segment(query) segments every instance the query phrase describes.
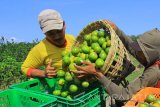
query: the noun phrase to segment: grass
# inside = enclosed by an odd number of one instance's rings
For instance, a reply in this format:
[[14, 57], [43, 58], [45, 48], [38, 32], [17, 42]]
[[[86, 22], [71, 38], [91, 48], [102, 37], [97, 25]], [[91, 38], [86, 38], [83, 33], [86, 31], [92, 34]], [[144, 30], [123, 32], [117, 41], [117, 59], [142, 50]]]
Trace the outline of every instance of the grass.
[[140, 76], [141, 74], [142, 76], [143, 70], [144, 69], [140, 69], [136, 71], [134, 71], [127, 77], [125, 78], [130, 82], [134, 80]]
[[141, 76], [144, 70], [143, 66], [142, 68], [139, 68], [138, 66], [140, 63], [132, 56], [131, 55], [131, 60], [135, 66], [137, 68], [127, 77], [125, 78], [130, 82], [134, 80], [140, 76]]

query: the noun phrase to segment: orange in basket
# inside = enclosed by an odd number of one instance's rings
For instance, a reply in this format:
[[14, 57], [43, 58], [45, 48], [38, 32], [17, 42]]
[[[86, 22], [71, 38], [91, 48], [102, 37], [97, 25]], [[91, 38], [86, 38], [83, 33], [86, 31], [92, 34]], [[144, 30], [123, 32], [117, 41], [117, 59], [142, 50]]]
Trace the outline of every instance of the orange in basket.
[[142, 89], [134, 95], [133, 96], [130, 101], [129, 101], [125, 104], [126, 105], [122, 107], [139, 107], [139, 104], [144, 102], [147, 96], [147, 95], [151, 94], [155, 95], [156, 99], [160, 99], [160, 88], [147, 87]]

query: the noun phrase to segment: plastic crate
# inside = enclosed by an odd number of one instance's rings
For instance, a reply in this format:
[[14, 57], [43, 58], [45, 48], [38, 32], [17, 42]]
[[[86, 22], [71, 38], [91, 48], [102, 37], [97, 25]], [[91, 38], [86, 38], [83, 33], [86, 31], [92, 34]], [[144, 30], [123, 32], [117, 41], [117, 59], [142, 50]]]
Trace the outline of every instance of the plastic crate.
[[130, 101], [129, 101], [125, 104], [126, 105], [122, 107], [139, 107], [139, 104], [144, 102], [147, 96], [147, 95], [151, 94], [156, 95], [154, 96], [158, 99], [160, 99], [160, 88], [147, 87], [142, 89], [136, 94], [134, 95], [133, 96]]
[[[56, 79], [49, 79], [49, 81], [42, 81], [38, 79], [34, 79], [32, 80], [31, 80], [24, 82], [16, 84], [15, 84], [9, 87], [10, 88], [18, 89], [22, 89], [37, 93], [53, 97], [57, 98], [57, 106], [60, 107], [100, 107], [101, 105], [101, 94], [99, 88], [92, 89], [92, 91], [83, 92], [79, 94], [81, 96], [79, 97], [78, 97], [72, 100], [69, 100], [69, 99], [58, 96], [54, 96], [52, 93], [53, 89], [57, 88], [56, 87], [56, 83], [55, 85]], [[49, 82], [49, 86], [48, 84]]]
[[0, 94], [0, 107], [57, 107], [56, 100], [56, 98], [51, 97], [38, 94], [27, 91], [16, 89], [6, 89], [8, 90], [1, 91]]

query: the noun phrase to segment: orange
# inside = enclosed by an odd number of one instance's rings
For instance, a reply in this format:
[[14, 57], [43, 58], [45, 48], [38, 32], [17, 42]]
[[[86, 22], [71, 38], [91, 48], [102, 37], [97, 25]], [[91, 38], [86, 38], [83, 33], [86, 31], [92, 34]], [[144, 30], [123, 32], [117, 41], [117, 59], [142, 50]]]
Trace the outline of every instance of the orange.
[[152, 107], [160, 107], [160, 104], [156, 103], [154, 103], [153, 102]]
[[95, 62], [98, 57], [97, 53], [93, 52], [92, 51], [89, 55], [89, 59], [91, 62]]
[[89, 82], [87, 81], [83, 81], [82, 83], [82, 87], [86, 88], [89, 87]]
[[91, 34], [88, 34], [84, 36], [84, 40], [86, 41], [90, 41], [91, 39]]
[[75, 47], [71, 50], [72, 55], [76, 56], [79, 52], [79, 48]]
[[106, 49], [107, 47], [107, 42], [104, 42], [102, 45], [102, 49]]
[[91, 35], [92, 36], [98, 36], [98, 30], [97, 32], [96, 30], [92, 32]]
[[72, 100], [72, 98], [69, 94], [66, 98], [69, 100]]
[[85, 60], [87, 56], [85, 56], [87, 55], [83, 53], [79, 53], [78, 57], [81, 57], [83, 61], [84, 60]]
[[65, 76], [65, 80], [68, 81], [72, 81], [73, 79], [70, 73], [68, 72], [66, 72]]
[[75, 84], [71, 84], [69, 87], [69, 91], [73, 93], [77, 92], [78, 88]]
[[106, 46], [109, 47], [111, 46], [111, 40], [108, 40]]
[[92, 49], [97, 46], [101, 46], [97, 43], [92, 43], [91, 46]]
[[59, 78], [58, 84], [60, 85], [64, 85], [65, 81], [62, 77], [60, 80]]
[[54, 90], [53, 93], [53, 95], [59, 96], [61, 93], [61, 91], [59, 90]]
[[141, 107], [150, 107], [148, 103], [142, 103], [138, 106]]
[[153, 94], [149, 94], [148, 96], [147, 94], [146, 101], [146, 102], [150, 103], [155, 101], [156, 99], [154, 95]]
[[61, 55], [63, 56], [61, 57], [67, 56], [71, 55], [70, 54], [68, 51], [64, 50], [65, 51], [62, 51]]
[[80, 62], [84, 60], [80, 57], [76, 57], [75, 61], [76, 65], [81, 65], [82, 63]]
[[103, 46], [101, 45], [107, 40], [103, 37], [100, 37], [98, 41], [99, 45]]
[[65, 98], [66, 96], [67, 98], [68, 92], [69, 91], [63, 91], [62, 93], [61, 91], [61, 96]]
[[69, 66], [69, 70], [76, 70], [76, 67], [73, 65], [76, 63], [71, 63]]
[[100, 37], [104, 37], [105, 36], [105, 32], [101, 30], [98, 32], [98, 36]]
[[105, 50], [106, 54], [108, 54], [110, 49], [110, 47], [107, 47]]
[[158, 99], [153, 102], [160, 104], [160, 98], [158, 101]]
[[106, 36], [106, 41], [110, 40], [110, 37], [108, 36]]
[[59, 77], [64, 77], [65, 75], [65, 71], [64, 71], [60, 69], [60, 71], [59, 69], [56, 73], [58, 78]]
[[83, 45], [82, 48], [81, 48], [83, 53], [88, 54], [90, 51], [90, 47], [86, 46], [88, 45]]
[[105, 52], [106, 51], [101, 51], [99, 55], [100, 58], [104, 60], [106, 59], [107, 55]]
[[102, 68], [104, 64], [104, 60], [100, 58], [98, 58], [95, 63], [97, 69], [98, 68]]
[[62, 59], [62, 61], [63, 65], [64, 65], [68, 66], [71, 62], [70, 57], [66, 56], [65, 55]]
[[92, 49], [98, 54], [101, 52], [102, 48], [100, 46], [96, 46]]
[[94, 35], [92, 36], [91, 37], [91, 42], [93, 42], [93, 43], [98, 41], [98, 37]]

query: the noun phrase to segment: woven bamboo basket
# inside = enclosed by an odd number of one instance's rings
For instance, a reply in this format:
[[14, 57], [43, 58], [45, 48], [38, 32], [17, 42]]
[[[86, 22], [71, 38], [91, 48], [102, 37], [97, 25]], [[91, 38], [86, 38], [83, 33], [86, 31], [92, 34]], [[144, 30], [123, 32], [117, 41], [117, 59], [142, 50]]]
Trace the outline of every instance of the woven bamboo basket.
[[[121, 41], [111, 26], [109, 25], [107, 20], [99, 20], [94, 22], [93, 22], [89, 24], [81, 30], [76, 39], [76, 40], [73, 45], [72, 48], [76, 47], [80, 47], [78, 46], [83, 43], [85, 35], [90, 33], [96, 30], [98, 30], [102, 29], [106, 31], [109, 31], [111, 36], [111, 46], [104, 65], [101, 69], [102, 73], [106, 75], [108, 78], [113, 79], [113, 78], [119, 81], [123, 78], [127, 76], [127, 75], [135, 69], [130, 69], [130, 68], [134, 68], [133, 64], [131, 62], [130, 57], [126, 49]], [[115, 58], [116, 55], [118, 55], [118, 58]], [[123, 65], [123, 70], [122, 68]]]

